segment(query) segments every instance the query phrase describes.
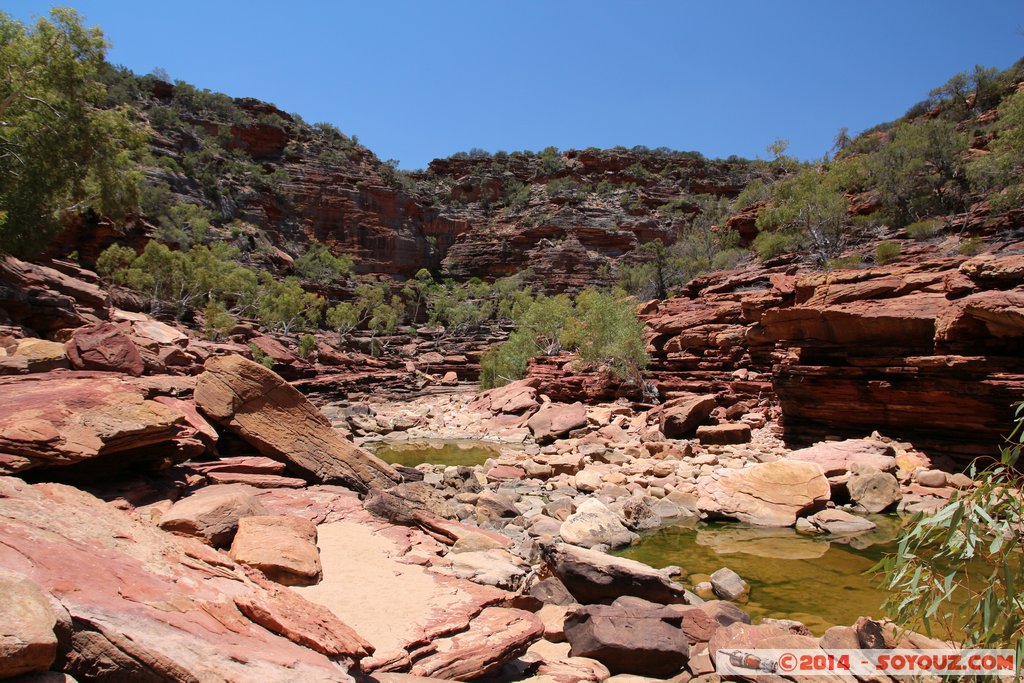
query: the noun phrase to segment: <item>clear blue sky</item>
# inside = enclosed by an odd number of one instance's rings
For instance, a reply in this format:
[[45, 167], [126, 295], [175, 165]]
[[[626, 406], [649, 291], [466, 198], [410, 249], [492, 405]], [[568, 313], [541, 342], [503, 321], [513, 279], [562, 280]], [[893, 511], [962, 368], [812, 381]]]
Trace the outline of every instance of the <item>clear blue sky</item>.
[[[123, 0], [81, 0], [67, 3], [104, 30], [112, 45], [108, 58], [143, 74], [161, 66], [174, 78], [233, 95], [265, 99], [312, 122], [326, 121], [359, 138], [382, 158], [398, 158], [403, 168], [423, 168], [431, 159], [476, 147], [500, 150], [648, 145], [699, 151], [709, 156], [765, 156], [765, 147], [778, 136], [791, 140], [790, 152], [805, 159], [822, 155], [842, 125], [855, 132], [898, 116], [954, 73], [980, 64], [1005, 68], [1024, 54], [1024, 0], [734, 0], [730, 2], [562, 0], [363, 0], [359, 2], [290, 0], [130, 2]], [[5, 0], [2, 8], [21, 20], [47, 12], [53, 2]]]

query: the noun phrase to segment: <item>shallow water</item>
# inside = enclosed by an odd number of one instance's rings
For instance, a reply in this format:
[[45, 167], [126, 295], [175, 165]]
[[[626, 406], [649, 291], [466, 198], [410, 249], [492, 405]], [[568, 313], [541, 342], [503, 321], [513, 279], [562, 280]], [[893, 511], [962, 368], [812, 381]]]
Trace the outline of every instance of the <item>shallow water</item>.
[[418, 442], [384, 442], [373, 448], [375, 455], [390, 464], [398, 464], [410, 467], [425, 463], [447, 466], [452, 465], [462, 465], [471, 466], [484, 463], [488, 458], [500, 456], [500, 448], [496, 444], [479, 441], [422, 441]]
[[886, 553], [895, 551], [894, 539], [899, 528], [899, 520], [891, 517], [874, 517], [878, 529], [840, 542], [833, 538], [803, 534], [790, 529], [748, 527], [735, 524], [702, 524], [666, 527], [645, 535], [640, 543], [615, 554], [644, 562], [655, 567], [678, 565], [688, 577], [684, 582], [689, 585], [699, 582], [719, 568], [730, 567], [751, 585], [749, 600], [743, 607], [756, 622], [765, 617], [794, 619], [803, 622], [818, 636], [832, 625], [850, 625], [860, 616], [882, 617], [880, 607], [888, 594], [880, 588], [881, 576], [865, 573]]

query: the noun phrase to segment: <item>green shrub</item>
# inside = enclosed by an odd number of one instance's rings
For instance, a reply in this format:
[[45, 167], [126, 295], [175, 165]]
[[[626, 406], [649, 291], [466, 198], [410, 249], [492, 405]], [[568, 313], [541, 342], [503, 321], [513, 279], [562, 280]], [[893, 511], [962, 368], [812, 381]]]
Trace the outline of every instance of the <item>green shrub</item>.
[[222, 303], [215, 299], [211, 299], [203, 310], [204, 328], [204, 333], [207, 338], [213, 341], [218, 341], [224, 339], [230, 332], [237, 322], [235, 317], [230, 314]]
[[301, 277], [321, 285], [327, 285], [350, 275], [353, 269], [353, 260], [346, 255], [334, 256], [328, 248], [317, 241], [313, 240], [303, 255], [295, 260], [293, 265], [295, 273]]
[[317, 339], [311, 334], [306, 334], [301, 338], [298, 349], [298, 353], [301, 358], [305, 359], [309, 358], [310, 354], [317, 348], [318, 344]]
[[854, 269], [863, 264], [863, 257], [857, 254], [831, 259], [828, 264], [828, 270]]
[[270, 356], [265, 353], [257, 346], [253, 343], [249, 343], [248, 347], [254, 361], [267, 368], [272, 370], [274, 365], [273, 360]]
[[965, 256], [971, 256], [976, 255], [984, 244], [982, 239], [976, 236], [972, 236], [961, 241], [958, 247], [958, 253]]
[[890, 240], [881, 242], [876, 246], [875, 253], [875, 259], [878, 264], [883, 265], [890, 263], [899, 258], [901, 251], [901, 247], [899, 243], [895, 241]]
[[352, 331], [359, 325], [361, 318], [360, 312], [355, 304], [348, 302], [342, 302], [329, 309], [326, 314], [326, 323], [330, 329], [335, 330], [338, 334], [340, 339]]
[[640, 384], [642, 370], [648, 362], [643, 324], [636, 318], [636, 300], [620, 291], [608, 292], [589, 289], [580, 293], [574, 302], [568, 295], [539, 296], [516, 320], [517, 328], [507, 342], [486, 352], [481, 359], [481, 387], [485, 389], [501, 386], [522, 377], [531, 358], [543, 354], [554, 354], [566, 349], [576, 352], [582, 362]]
[[0, 252], [29, 258], [45, 250], [50, 240], [65, 227], [64, 218], [91, 210], [98, 216], [118, 219], [136, 207], [141, 176], [134, 163], [145, 148], [146, 136], [121, 108], [105, 108], [107, 89], [102, 80], [108, 68], [104, 58], [106, 42], [100, 30], [83, 26], [81, 16], [71, 9], [58, 8], [28, 25], [0, 12], [0, 130]]
[[776, 232], [760, 232], [752, 243], [752, 247], [763, 262], [799, 249], [803, 241], [803, 234], [793, 229]]
[[942, 231], [944, 225], [942, 221], [934, 219], [919, 221], [907, 225], [905, 229], [911, 239], [918, 240], [924, 240], [932, 237]]
[[96, 271], [100, 275], [123, 285], [122, 273], [130, 267], [138, 256], [134, 249], [114, 243], [102, 252], [96, 260]]
[[482, 389], [489, 389], [507, 384], [524, 376], [529, 360], [538, 354], [536, 344], [525, 331], [517, 331], [512, 333], [506, 342], [485, 352], [481, 358], [481, 364], [480, 385]]

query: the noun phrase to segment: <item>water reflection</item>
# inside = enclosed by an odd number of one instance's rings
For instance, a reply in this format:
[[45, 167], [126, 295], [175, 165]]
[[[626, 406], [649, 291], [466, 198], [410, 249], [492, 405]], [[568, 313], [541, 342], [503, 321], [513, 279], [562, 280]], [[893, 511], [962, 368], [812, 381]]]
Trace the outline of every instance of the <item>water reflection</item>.
[[744, 607], [756, 621], [764, 617], [798, 619], [819, 635], [832, 625], [850, 625], [860, 616], [882, 617], [880, 607], [886, 597], [878, 576], [864, 574], [886, 553], [895, 550], [894, 540], [899, 528], [899, 519], [876, 516], [877, 530], [853, 537], [841, 538], [802, 534], [792, 529], [757, 528], [731, 524], [704, 524], [667, 527], [646, 535], [639, 544], [617, 554], [658, 567], [677, 564], [693, 580], [698, 580], [722, 567], [730, 567], [752, 585], [750, 600]]

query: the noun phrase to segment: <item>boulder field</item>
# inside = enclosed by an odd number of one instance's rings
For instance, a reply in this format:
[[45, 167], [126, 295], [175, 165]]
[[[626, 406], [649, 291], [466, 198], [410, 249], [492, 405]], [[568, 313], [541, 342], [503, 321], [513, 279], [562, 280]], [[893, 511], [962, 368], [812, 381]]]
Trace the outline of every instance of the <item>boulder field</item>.
[[[717, 650], [775, 644], [814, 649], [841, 642], [851, 647], [929, 647], [935, 642], [896, 630], [877, 613], [814, 636], [802, 623], [767, 618], [753, 625], [743, 603], [758, 589], [724, 566], [708, 576], [684, 567], [652, 567], [608, 552], [632, 544], [645, 531], [686, 520], [717, 520], [853, 541], [875, 528], [870, 513], [935, 511], [972, 482], [961, 470], [965, 458], [1010, 421], [1000, 422], [1024, 388], [1019, 352], [1024, 272], [1018, 257], [988, 255], [820, 275], [769, 267], [701, 278], [687, 296], [643, 305], [658, 403], [649, 403], [605, 375], [575, 372], [565, 356], [542, 357], [523, 380], [481, 394], [469, 388], [480, 352], [495, 336], [446, 348], [428, 329], [396, 335], [396, 355], [380, 358], [335, 352], [324, 338], [314, 356], [301, 360], [288, 343], [241, 324], [227, 342], [205, 342], [183, 325], [115, 307], [93, 276], [70, 265], [36, 266], [6, 258], [0, 276], [21, 285], [0, 290], [0, 304], [16, 322], [0, 327], [0, 666], [0, 679], [49, 672], [58, 680], [323, 681], [493, 678], [568, 683], [632, 676], [714, 683]], [[474, 465], [411, 467], [384, 462], [369, 450], [382, 441], [409, 443], [431, 439], [470, 439], [492, 445], [492, 456]], [[250, 360], [253, 344], [272, 368]]]

